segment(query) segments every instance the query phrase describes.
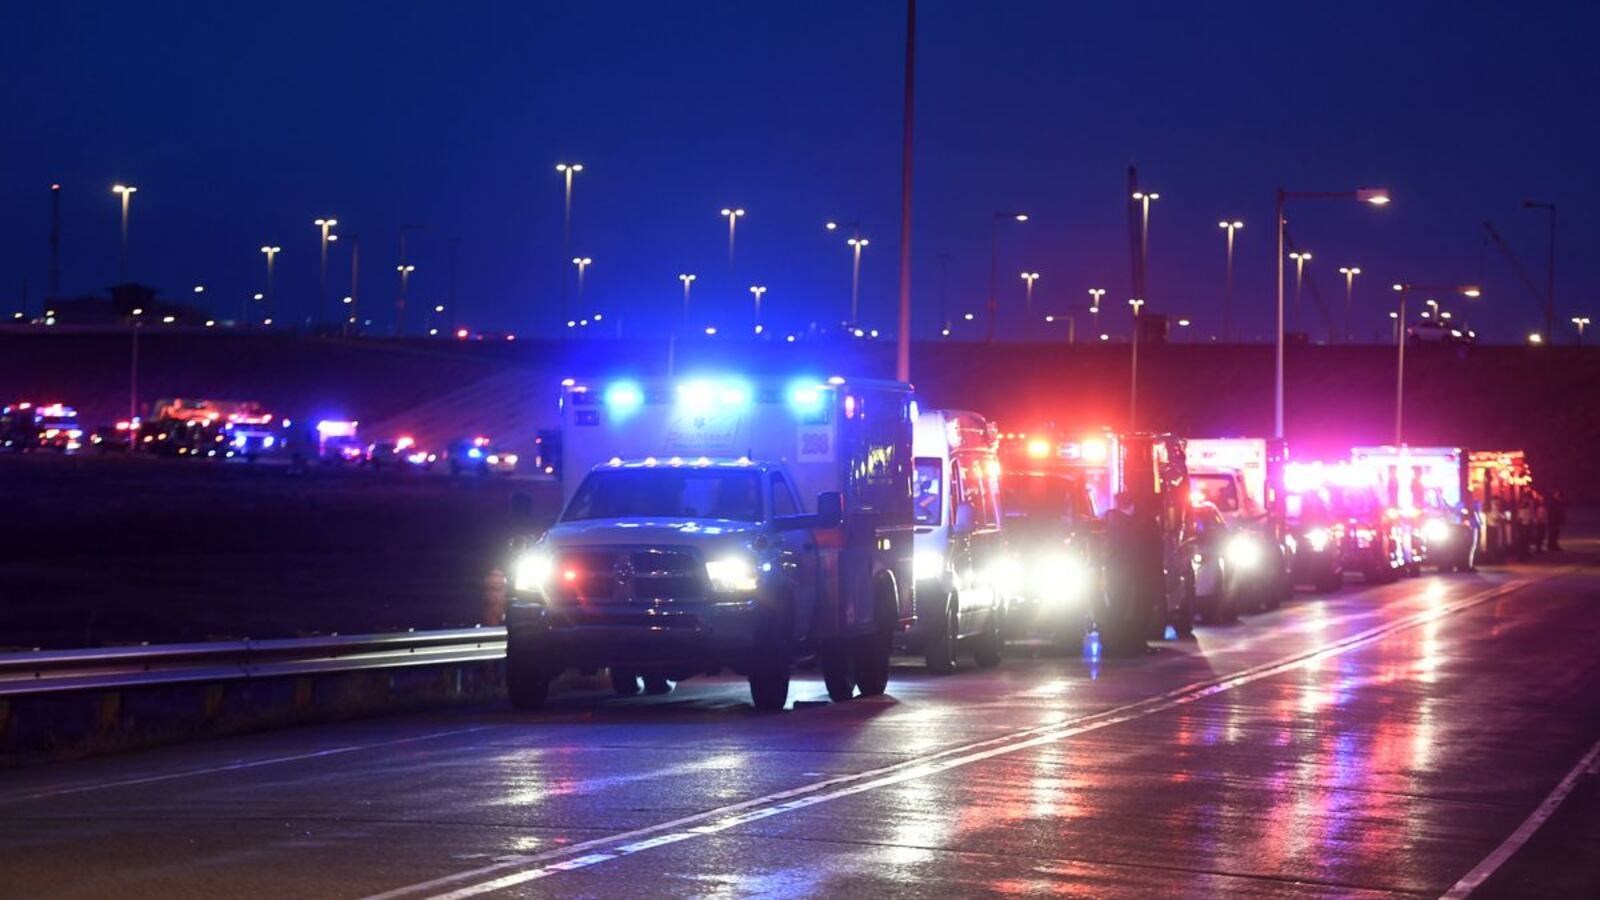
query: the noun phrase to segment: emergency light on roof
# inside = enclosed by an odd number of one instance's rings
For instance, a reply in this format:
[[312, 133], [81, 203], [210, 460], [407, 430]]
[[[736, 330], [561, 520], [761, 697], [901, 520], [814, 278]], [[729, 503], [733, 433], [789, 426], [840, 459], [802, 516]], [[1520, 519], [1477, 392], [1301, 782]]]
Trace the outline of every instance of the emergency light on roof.
[[1043, 459], [1049, 457], [1053, 449], [1050, 441], [1040, 438], [1036, 438], [1028, 441], [1027, 446], [1027, 455], [1033, 459]]
[[626, 412], [637, 408], [644, 403], [644, 394], [640, 387], [632, 382], [624, 381], [612, 384], [605, 391], [604, 398], [606, 405], [614, 412]]

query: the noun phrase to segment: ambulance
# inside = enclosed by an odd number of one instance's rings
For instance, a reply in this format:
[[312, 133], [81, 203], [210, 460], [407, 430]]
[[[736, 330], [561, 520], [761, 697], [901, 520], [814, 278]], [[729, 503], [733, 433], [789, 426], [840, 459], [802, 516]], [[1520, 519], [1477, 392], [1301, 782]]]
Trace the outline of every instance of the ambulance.
[[1286, 459], [1281, 441], [1236, 436], [1232, 438], [1190, 438], [1187, 442], [1187, 462], [1192, 501], [1215, 506], [1230, 533], [1225, 546], [1226, 564], [1232, 568], [1231, 581], [1241, 608], [1273, 609], [1290, 596], [1293, 586], [1284, 518], [1283, 465]]
[[681, 378], [566, 380], [560, 395], [563, 511], [547, 533], [517, 542], [509, 568], [507, 687], [514, 706], [541, 709], [559, 672], [608, 670], [617, 694], [664, 690], [690, 676], [730, 670], [746, 676], [757, 709], [781, 709], [787, 701], [792, 666], [813, 659], [822, 671], [829, 696], [838, 702], [886, 691], [894, 639], [902, 624], [914, 621], [912, 480], [915, 403], [910, 385], [872, 379], [707, 375]]
[[1372, 471], [1391, 515], [1410, 528], [1413, 556], [1407, 567], [1413, 572], [1425, 564], [1435, 565], [1439, 571], [1468, 571], [1474, 566], [1481, 530], [1477, 513], [1468, 505], [1469, 454], [1460, 448], [1385, 445], [1353, 448], [1351, 461]]
[[900, 633], [900, 647], [925, 657], [928, 669], [936, 675], [955, 671], [958, 648], [970, 648], [975, 664], [984, 669], [999, 664], [1002, 652], [1001, 619], [1007, 594], [1016, 586], [1008, 562], [1000, 497], [1000, 465], [996, 454], [997, 432], [993, 425], [977, 413], [953, 410], [923, 410], [915, 421], [913, 449], [915, 615]]

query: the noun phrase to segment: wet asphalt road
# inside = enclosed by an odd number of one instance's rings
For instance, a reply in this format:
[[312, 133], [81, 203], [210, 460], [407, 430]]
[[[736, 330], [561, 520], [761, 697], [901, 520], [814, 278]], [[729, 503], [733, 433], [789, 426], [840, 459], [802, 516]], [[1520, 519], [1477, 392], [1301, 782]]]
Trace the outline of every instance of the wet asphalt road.
[[[21, 897], [454, 896], [952, 896], [1053, 893], [1089, 896], [1444, 894], [1510, 837], [1600, 737], [1600, 571], [1575, 552], [1542, 563], [1298, 598], [1286, 607], [1131, 660], [1011, 658], [1000, 669], [936, 678], [899, 666], [888, 699], [828, 706], [818, 678], [796, 681], [798, 708], [772, 716], [751, 712], [742, 681], [690, 680], [668, 697], [616, 701], [597, 693], [564, 696], [540, 717], [489, 708], [316, 727], [0, 773], [0, 895]], [[1600, 896], [1595, 774], [1582, 775], [1567, 806], [1479, 894]]]

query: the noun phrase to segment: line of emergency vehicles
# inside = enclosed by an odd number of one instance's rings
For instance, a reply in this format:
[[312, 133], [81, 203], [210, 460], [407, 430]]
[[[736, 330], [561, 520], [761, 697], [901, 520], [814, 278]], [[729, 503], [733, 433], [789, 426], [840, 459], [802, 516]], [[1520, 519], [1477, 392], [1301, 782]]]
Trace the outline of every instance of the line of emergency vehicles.
[[1085, 650], [1131, 654], [1205, 624], [1279, 606], [1300, 585], [1332, 591], [1350, 571], [1381, 583], [1428, 566], [1461, 571], [1497, 549], [1486, 541], [1480, 509], [1515, 501], [1531, 480], [1520, 452], [1466, 452], [1453, 448], [1364, 447], [1337, 461], [1291, 462], [1282, 443], [1258, 438], [1187, 439], [1165, 434], [1059, 434], [1049, 428], [1004, 432], [976, 412], [919, 408], [910, 385], [864, 378], [704, 376], [563, 382], [560, 430], [541, 443], [559, 447], [563, 508], [552, 528], [514, 540], [509, 572], [507, 684], [514, 706], [540, 709], [560, 672], [608, 670], [616, 694], [662, 693], [689, 676], [730, 671], [746, 676], [757, 709], [781, 709], [796, 666], [815, 666], [835, 702], [886, 692], [893, 653], [919, 654], [933, 673], [951, 673], [965, 654], [979, 667], [996, 666], [1011, 640], [1052, 644], [1075, 656]]

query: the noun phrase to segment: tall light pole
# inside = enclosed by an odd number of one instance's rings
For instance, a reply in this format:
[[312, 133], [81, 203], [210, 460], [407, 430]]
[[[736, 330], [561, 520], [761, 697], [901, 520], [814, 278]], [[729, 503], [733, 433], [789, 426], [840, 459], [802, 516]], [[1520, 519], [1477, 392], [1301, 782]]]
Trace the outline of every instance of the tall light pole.
[[119, 284], [127, 284], [127, 274], [129, 235], [129, 224], [131, 197], [139, 189], [134, 186], [115, 184], [111, 190], [120, 196], [120, 206], [121, 210], [120, 229]]
[[1151, 203], [1161, 198], [1158, 192], [1136, 191], [1131, 194], [1133, 200], [1141, 204], [1140, 255], [1140, 290], [1147, 293], [1148, 289], [1149, 220]]
[[755, 333], [759, 334], [763, 332], [761, 317], [761, 304], [763, 295], [769, 289], [765, 286], [753, 285], [748, 288], [754, 299], [754, 327]]
[[731, 208], [725, 207], [720, 210], [720, 214], [728, 219], [728, 251], [730, 271], [734, 269], [735, 261], [736, 237], [736, 225], [739, 218], [743, 217], [746, 213], [743, 208]]
[[1225, 231], [1226, 237], [1225, 291], [1222, 322], [1223, 343], [1229, 343], [1232, 338], [1232, 315], [1234, 284], [1234, 258], [1235, 232], [1243, 227], [1244, 223], [1239, 220], [1225, 220], [1218, 223], [1219, 227]]
[[330, 217], [314, 219], [314, 225], [320, 229], [320, 271], [319, 294], [317, 313], [318, 322], [325, 322], [327, 318], [326, 314], [327, 304], [327, 277], [328, 247], [331, 229], [338, 224], [336, 219]]
[[694, 274], [685, 273], [678, 276], [683, 288], [683, 310], [685, 323], [687, 322], [690, 311], [690, 297], [692, 284], [698, 277]]
[[1583, 347], [1583, 339], [1586, 327], [1591, 321], [1589, 317], [1585, 316], [1571, 317], [1571, 321], [1577, 328], [1577, 346]]
[[[583, 164], [562, 162], [556, 165], [556, 170], [564, 176], [563, 239], [562, 251], [564, 257], [570, 258], [572, 254], [572, 213], [574, 176], [583, 170]], [[561, 304], [560, 313], [563, 321], [569, 317], [569, 310], [566, 275], [564, 270], [561, 279], [560, 300]]]
[[1284, 252], [1286, 222], [1285, 211], [1286, 202], [1291, 199], [1328, 199], [1355, 200], [1377, 206], [1387, 205], [1392, 198], [1386, 189], [1368, 188], [1338, 192], [1289, 192], [1280, 187], [1277, 191], [1275, 220], [1276, 240], [1275, 266], [1276, 270], [1276, 315], [1274, 417], [1274, 437], [1281, 439], [1284, 435], [1284, 345], [1285, 341], [1284, 320]]
[[1416, 291], [1448, 293], [1453, 292], [1472, 299], [1481, 296], [1480, 287], [1471, 284], [1442, 286], [1395, 283], [1392, 287], [1399, 297], [1398, 311], [1395, 315], [1397, 343], [1397, 375], [1395, 409], [1395, 427], [1394, 442], [1398, 447], [1403, 441], [1403, 394], [1404, 384], [1406, 332], [1405, 322], [1407, 296]]
[[1032, 299], [1034, 288], [1034, 284], [1041, 275], [1037, 272], [1023, 272], [1019, 275], [1025, 283], [1025, 309], [1028, 318], [1031, 322], [1032, 316]]
[[50, 257], [49, 287], [45, 309], [53, 308], [55, 301], [60, 297], [60, 214], [61, 184], [52, 182], [51, 187], [52, 215], [49, 239]]
[[1305, 264], [1311, 260], [1312, 256], [1310, 252], [1291, 251], [1288, 256], [1294, 261], [1296, 274], [1295, 281], [1293, 323], [1294, 329], [1299, 330], [1301, 322], [1303, 275]]
[[1546, 310], [1546, 334], [1554, 338], [1555, 298], [1554, 288], [1555, 282], [1556, 222], [1556, 204], [1526, 200], [1522, 203], [1525, 208], [1546, 210], [1548, 214], [1549, 231], [1548, 244], [1547, 285], [1545, 302]]
[[1137, 429], [1138, 373], [1139, 349], [1139, 321], [1142, 308], [1145, 302], [1143, 298], [1134, 298], [1129, 300], [1132, 313], [1131, 370], [1130, 413], [1128, 430], [1132, 431]]
[[415, 264], [403, 263], [396, 266], [399, 274], [399, 292], [397, 300], [396, 333], [397, 337], [403, 336], [403, 315], [406, 304], [408, 289], [409, 278], [416, 268]]
[[350, 234], [346, 236], [351, 248], [350, 259], [350, 281], [349, 294], [347, 300], [347, 334], [359, 330], [359, 311], [360, 307], [359, 296], [360, 240], [359, 235]]
[[571, 263], [577, 267], [577, 303], [580, 309], [583, 309], [585, 278], [587, 268], [592, 264], [592, 259], [588, 257], [574, 257]]
[[273, 245], [266, 245], [259, 248], [266, 257], [266, 282], [264, 319], [269, 322], [273, 316], [275, 256], [281, 251], [281, 247]]
[[1091, 313], [1096, 315], [1099, 313], [1101, 301], [1107, 290], [1102, 288], [1092, 288], [1087, 291], [1091, 297]]
[[1028, 221], [1029, 217], [1026, 213], [1014, 212], [995, 212], [991, 222], [991, 261], [987, 307], [986, 343], [992, 343], [995, 335], [997, 310], [998, 227], [1002, 220], [1010, 220], [1020, 223]]
[[857, 237], [847, 238], [847, 244], [852, 247], [853, 252], [850, 319], [852, 324], [859, 322], [859, 279], [862, 251], [869, 243], [868, 239]]
[[1343, 323], [1344, 338], [1346, 342], [1353, 341], [1353, 334], [1351, 329], [1352, 313], [1353, 279], [1362, 272], [1359, 267], [1340, 267], [1339, 273], [1344, 276], [1346, 284], [1346, 293]]

